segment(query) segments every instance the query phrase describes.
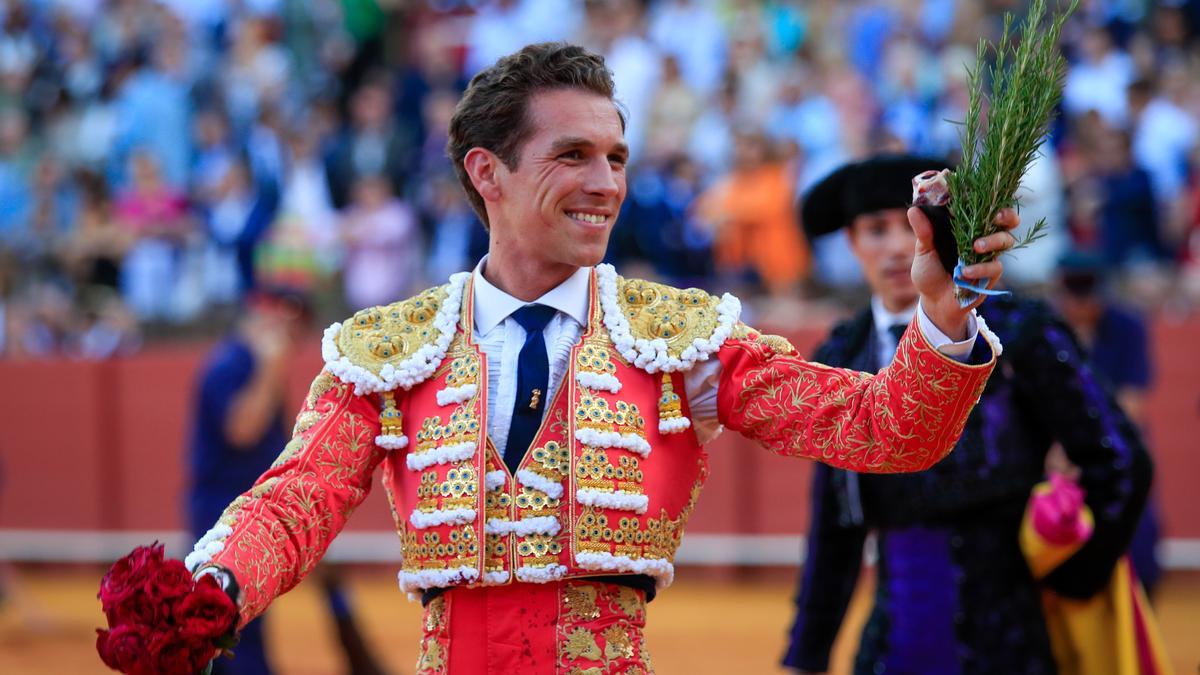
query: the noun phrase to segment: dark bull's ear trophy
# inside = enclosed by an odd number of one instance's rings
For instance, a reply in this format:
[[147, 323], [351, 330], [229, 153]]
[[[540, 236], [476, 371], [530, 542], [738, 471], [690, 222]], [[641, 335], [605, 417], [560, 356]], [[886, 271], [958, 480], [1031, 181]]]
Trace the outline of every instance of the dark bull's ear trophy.
[[913, 205], [918, 207], [930, 221], [932, 225], [935, 247], [940, 261], [947, 272], [953, 275], [958, 262], [957, 244], [952, 227], [950, 212], [948, 207], [949, 193], [945, 178], [948, 172], [928, 170], [913, 178]]
[[939, 259], [948, 274], [953, 274], [958, 260], [957, 247], [951, 225], [949, 209], [945, 206], [935, 206], [921, 205], [920, 209], [929, 219], [933, 226], [934, 243]]

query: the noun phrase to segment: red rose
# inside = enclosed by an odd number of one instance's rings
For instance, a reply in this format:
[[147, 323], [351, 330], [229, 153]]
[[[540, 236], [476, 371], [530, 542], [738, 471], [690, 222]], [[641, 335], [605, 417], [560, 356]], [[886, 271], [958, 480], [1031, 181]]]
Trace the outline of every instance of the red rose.
[[175, 560], [166, 560], [144, 584], [144, 589], [150, 603], [155, 607], [157, 615], [165, 619], [173, 614], [174, 609], [178, 602], [192, 590], [195, 584], [192, 575], [181, 561]]
[[121, 610], [121, 606], [129, 602], [142, 591], [146, 582], [163, 563], [163, 545], [156, 543], [151, 546], [135, 548], [133, 552], [115, 562], [102, 579], [98, 596], [111, 626], [118, 622], [120, 616], [129, 613]]
[[98, 630], [97, 649], [102, 660], [109, 668], [132, 675], [152, 675], [154, 672], [147, 649], [151, 634], [144, 625], [122, 625], [109, 630]]
[[237, 616], [237, 609], [233, 602], [212, 576], [202, 576], [196, 583], [196, 588], [175, 606], [174, 620], [184, 634], [191, 637], [213, 640], [227, 633], [234, 626]]
[[172, 614], [173, 608], [169, 603], [158, 603], [145, 592], [144, 587], [140, 591], [135, 592], [111, 607], [106, 612], [110, 627], [115, 627], [128, 624], [136, 624], [154, 628], [160, 621], [169, 619]]
[[112, 669], [119, 669], [119, 664], [109, 642], [110, 630], [96, 629], [97, 634], [96, 645], [97, 651], [105, 665]]
[[148, 662], [153, 664], [154, 672], [173, 674], [177, 673], [190, 675], [199, 671], [216, 655], [216, 648], [209, 641], [188, 636], [177, 630], [159, 632], [153, 637], [148, 648], [149, 656]]

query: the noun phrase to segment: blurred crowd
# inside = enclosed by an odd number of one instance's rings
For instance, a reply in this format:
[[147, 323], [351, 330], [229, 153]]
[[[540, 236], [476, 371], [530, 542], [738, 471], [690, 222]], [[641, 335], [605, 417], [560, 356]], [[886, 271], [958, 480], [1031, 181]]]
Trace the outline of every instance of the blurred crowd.
[[[486, 249], [486, 234], [467, 205], [444, 151], [446, 129], [458, 96], [473, 73], [526, 43], [559, 39], [577, 42], [606, 55], [629, 119], [629, 193], [609, 254], [627, 270], [680, 284], [733, 288], [756, 297], [818, 303], [862, 284], [841, 234], [808, 243], [800, 230], [795, 202], [814, 181], [846, 161], [889, 150], [955, 158], [969, 94], [966, 76], [980, 38], [997, 39], [1005, 11], [1024, 12], [1021, 0], [758, 0], [0, 0], [0, 354], [11, 358], [55, 354], [97, 359], [134, 350], [146, 339], [208, 330], [233, 312], [248, 290], [267, 283], [305, 290], [324, 318], [395, 300], [473, 265]], [[1050, 234], [1007, 265], [1010, 284], [1051, 290], [1064, 255], [1085, 256], [1131, 302], [1186, 311], [1200, 300], [1200, 0], [1083, 0], [1062, 42], [1069, 65], [1060, 116], [1021, 190], [1024, 224], [1046, 218]]]

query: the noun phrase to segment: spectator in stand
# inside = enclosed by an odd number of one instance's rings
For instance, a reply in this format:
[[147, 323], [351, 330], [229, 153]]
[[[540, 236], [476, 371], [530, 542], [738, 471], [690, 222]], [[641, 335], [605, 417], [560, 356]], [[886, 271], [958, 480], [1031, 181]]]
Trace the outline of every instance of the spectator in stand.
[[697, 161], [704, 171], [706, 182], [727, 172], [730, 168], [734, 159], [734, 129], [738, 126], [736, 116], [737, 93], [736, 78], [728, 78], [717, 94], [715, 103], [705, 107], [693, 125], [689, 143], [690, 154]]
[[78, 318], [72, 334], [64, 345], [66, 353], [72, 357], [87, 360], [102, 360], [121, 354], [133, 354], [141, 345], [141, 337], [136, 318], [128, 310], [117, 294], [109, 288], [97, 287], [84, 294], [76, 303]]
[[358, 179], [353, 188], [353, 203], [343, 213], [340, 229], [342, 242], [346, 249], [343, 282], [346, 302], [352, 310], [385, 304], [417, 291], [423, 281], [421, 261], [423, 247], [415, 212], [409, 204], [396, 197], [387, 178], [379, 175], [367, 175]]
[[1157, 201], [1165, 214], [1170, 212], [1186, 183], [1189, 157], [1200, 138], [1200, 124], [1179, 105], [1179, 98], [1183, 93], [1187, 75], [1183, 64], [1173, 64], [1163, 75], [1163, 81], [1169, 85], [1158, 91], [1153, 82], [1146, 79], [1138, 79], [1128, 88], [1128, 101], [1133, 132], [1132, 145], [1134, 161], [1149, 172]]
[[1023, 221], [1016, 232], [1019, 238], [1025, 236], [1033, 225], [1043, 218], [1046, 222], [1044, 234], [1037, 244], [1006, 260], [1006, 284], [1033, 289], [1051, 284], [1057, 263], [1071, 245], [1066, 216], [1062, 170], [1052, 146], [1047, 140], [1035, 157], [1022, 179], [1017, 194]]
[[699, 222], [691, 207], [700, 191], [698, 167], [685, 155], [680, 154], [670, 158], [657, 167], [645, 166], [628, 186], [627, 198], [610, 241], [609, 257], [620, 265], [639, 259], [651, 264], [655, 277], [680, 287], [713, 287], [712, 249], [712, 230]]
[[115, 218], [106, 183], [101, 175], [85, 172], [80, 175], [81, 201], [76, 226], [64, 240], [59, 250], [60, 264], [77, 289], [105, 288], [114, 291], [119, 290], [122, 261], [135, 238], [134, 234], [122, 228]]
[[1097, 213], [1100, 249], [1107, 264], [1116, 268], [1159, 261], [1165, 255], [1161, 239], [1159, 213], [1149, 173], [1142, 167], [1135, 164], [1131, 152], [1130, 133], [1119, 129], [1102, 129], [1093, 159], [1092, 167], [1098, 182], [1102, 202]]
[[664, 53], [677, 58], [684, 79], [693, 90], [705, 98], [725, 85], [728, 38], [719, 18], [712, 8], [710, 3], [703, 0], [665, 0], [654, 5], [650, 21], [650, 37]]
[[278, 211], [279, 195], [277, 186], [270, 177], [254, 178], [248, 161], [243, 158], [234, 158], [202, 204], [206, 238], [204, 257], [204, 279], [206, 300], [210, 303], [228, 305], [236, 303], [242, 294], [255, 287], [254, 253], [256, 246], [265, 236]]
[[416, 152], [420, 146], [412, 129], [401, 126], [393, 120], [393, 107], [390, 81], [379, 74], [369, 77], [352, 96], [349, 105], [349, 123], [334, 143], [325, 163], [332, 201], [336, 208], [343, 208], [353, 200], [354, 187], [360, 178], [367, 176], [382, 176], [387, 178], [393, 194], [403, 194], [410, 171], [414, 165]]
[[224, 178], [230, 165], [235, 162], [237, 153], [228, 120], [222, 108], [218, 107], [208, 107], [196, 111], [193, 121], [194, 155], [190, 170], [189, 190], [201, 200], [207, 199], [210, 192], [216, 189]]
[[798, 283], [808, 279], [810, 271], [810, 252], [801, 235], [795, 212], [794, 178], [789, 164], [773, 153], [772, 147], [761, 132], [739, 134], [736, 140], [734, 169], [699, 197], [699, 214], [715, 229], [714, 250], [717, 273], [727, 278], [745, 278], [747, 274], [759, 286], [774, 296], [788, 295], [796, 289]]
[[845, 162], [847, 153], [843, 143], [843, 130], [838, 109], [822, 91], [820, 72], [809, 69], [801, 62], [794, 62], [790, 74], [783, 79], [778, 101], [771, 108], [767, 118], [767, 130], [774, 140], [781, 142], [793, 142], [800, 148], [805, 159], [802, 175], [798, 177], [797, 190], [825, 175]]
[[53, 266], [53, 256], [74, 227], [77, 214], [77, 192], [74, 185], [64, 173], [62, 165], [54, 156], [48, 154], [42, 156], [35, 167], [31, 180], [31, 210], [25, 238], [26, 253], [38, 267]]
[[21, 249], [23, 240], [28, 237], [28, 226], [33, 206], [29, 188], [29, 181], [40, 152], [36, 140], [30, 136], [28, 114], [20, 108], [0, 108], [0, 242], [9, 247]]
[[662, 78], [660, 52], [658, 47], [646, 37], [646, 21], [642, 4], [637, 0], [589, 0], [585, 4], [586, 27], [578, 42], [604, 56], [607, 66], [612, 72], [615, 85], [615, 95], [625, 107], [626, 130], [625, 137], [630, 150], [630, 161], [635, 162], [641, 157], [647, 139], [646, 126], [654, 94]]
[[279, 212], [268, 235], [274, 245], [284, 239], [302, 243], [302, 247], [292, 252], [296, 259], [310, 259], [309, 265], [323, 276], [331, 275], [340, 264], [342, 252], [338, 243], [336, 213], [333, 207], [325, 167], [320, 156], [320, 132], [310, 124], [298, 124], [286, 135], [287, 155], [281, 189]]
[[176, 320], [185, 319], [174, 304], [175, 292], [181, 273], [184, 248], [194, 227], [184, 193], [172, 187], [165, 182], [154, 157], [146, 151], [137, 151], [130, 158], [131, 185], [116, 200], [114, 214], [124, 231], [135, 238], [121, 266], [121, 286], [126, 301], [141, 320]]
[[1079, 61], [1069, 66], [1064, 86], [1062, 105], [1068, 115], [1079, 116], [1095, 109], [1109, 125], [1120, 126], [1128, 120], [1126, 89], [1135, 77], [1133, 62], [1129, 55], [1115, 46], [1107, 29], [1102, 26], [1092, 26], [1087, 29], [1081, 42], [1081, 52]]
[[190, 108], [188, 92], [191, 85], [183, 50], [187, 43], [186, 30], [175, 20], [164, 26], [146, 55], [137, 51], [130, 58], [130, 68], [117, 87], [114, 102], [117, 127], [114, 142], [114, 160], [123, 166], [133, 155], [144, 153], [153, 157], [160, 180], [175, 189], [186, 188], [191, 155]]
[[702, 112], [704, 104], [700, 98], [682, 79], [677, 58], [668, 55], [663, 57], [661, 66], [662, 78], [650, 106], [646, 130], [646, 162], [653, 164], [673, 156], [687, 152], [689, 138], [693, 125]]

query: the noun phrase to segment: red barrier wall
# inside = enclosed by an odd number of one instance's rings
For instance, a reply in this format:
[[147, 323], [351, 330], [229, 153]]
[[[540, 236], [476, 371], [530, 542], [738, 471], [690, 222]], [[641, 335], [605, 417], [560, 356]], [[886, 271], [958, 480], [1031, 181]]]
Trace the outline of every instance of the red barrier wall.
[[[194, 378], [209, 345], [194, 344], [151, 349], [134, 357], [101, 363], [59, 361], [0, 362], [0, 455], [3, 459], [3, 486], [0, 490], [0, 528], [66, 530], [170, 530], [181, 529], [190, 402]], [[1158, 383], [1150, 401], [1150, 434], [1157, 465], [1158, 491], [1167, 537], [1200, 538], [1200, 498], [1193, 486], [1200, 474], [1200, 455], [1195, 451], [1200, 432], [1200, 360], [1195, 355], [1195, 345], [1200, 344], [1200, 317], [1181, 322], [1160, 319], [1152, 326]], [[725, 434], [710, 446], [712, 474], [689, 527], [689, 532], [800, 534], [807, 527], [809, 463], [776, 457], [733, 434]], [[351, 530], [392, 530], [382, 491], [376, 490], [350, 523]], [[297, 402], [320, 365], [315, 341], [294, 369], [294, 398]], [[790, 336], [802, 353], [809, 353], [825, 331], [814, 329]]]

